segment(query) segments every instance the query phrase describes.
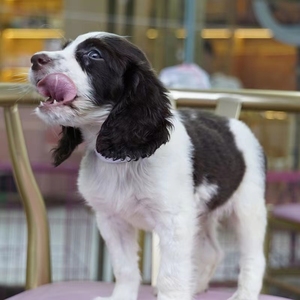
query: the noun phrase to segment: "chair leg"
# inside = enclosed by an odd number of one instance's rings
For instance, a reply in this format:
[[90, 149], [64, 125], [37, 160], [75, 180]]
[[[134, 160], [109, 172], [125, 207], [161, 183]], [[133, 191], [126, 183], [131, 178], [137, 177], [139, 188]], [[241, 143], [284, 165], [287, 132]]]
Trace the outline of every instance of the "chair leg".
[[267, 225], [265, 238], [264, 249], [266, 261], [266, 267], [264, 279], [263, 284], [262, 292], [266, 294], [269, 294], [270, 292], [270, 285], [268, 281], [266, 279], [268, 275], [270, 266], [270, 259], [271, 245], [272, 241], [271, 228], [270, 224], [271, 222], [270, 218], [268, 218], [268, 223]]
[[4, 112], [7, 136], [9, 148], [13, 169], [14, 176], [18, 189], [21, 198], [25, 209], [28, 233], [27, 259], [26, 278], [26, 289], [31, 289], [47, 283], [51, 282], [50, 244], [49, 241], [49, 229], [46, 211], [43, 199], [34, 177], [28, 156], [17, 105], [4, 108]]

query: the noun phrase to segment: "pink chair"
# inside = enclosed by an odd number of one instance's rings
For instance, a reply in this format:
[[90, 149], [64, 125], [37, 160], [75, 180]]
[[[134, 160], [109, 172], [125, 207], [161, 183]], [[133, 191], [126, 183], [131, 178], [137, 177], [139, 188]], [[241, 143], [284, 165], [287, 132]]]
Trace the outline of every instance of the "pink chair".
[[[73, 282], [57, 283], [49, 284], [45, 285], [33, 290], [27, 291], [6, 300], [64, 300], [68, 299], [73, 300], [83, 300], [92, 299], [100, 295], [103, 296], [110, 296], [113, 288], [113, 284], [102, 283], [98, 282]], [[229, 292], [220, 291], [216, 290], [212, 290], [198, 296], [193, 299], [198, 300], [226, 300], [233, 294]], [[154, 296], [153, 290], [151, 286], [141, 286], [138, 300], [154, 300], [158, 299]], [[258, 299], [263, 300], [283, 300], [287, 298], [280, 298], [272, 296], [263, 295]]]
[[[300, 203], [290, 203], [276, 204], [270, 206], [269, 215], [267, 236], [266, 237], [266, 253], [268, 254], [272, 252], [272, 245], [273, 233], [279, 230], [290, 233], [291, 241], [289, 245], [290, 247], [290, 262], [288, 266], [273, 267], [268, 263], [265, 278], [265, 288], [267, 289], [272, 286], [297, 296], [300, 297], [300, 287], [283, 280], [286, 276], [300, 277], [300, 268], [295, 259], [296, 255], [295, 251], [296, 249], [295, 238], [295, 234], [300, 232]], [[282, 183], [298, 185], [300, 181], [300, 172], [286, 171], [288, 172], [272, 172], [268, 174], [268, 182], [277, 184]], [[295, 194], [293, 194], [293, 191], [289, 191], [292, 197], [296, 198]], [[284, 195], [280, 195], [281, 198], [284, 198]]]
[[[8, 139], [15, 178], [21, 198], [23, 202], [26, 214], [28, 233], [27, 263], [26, 286], [27, 291], [9, 298], [9, 300], [64, 300], [68, 299], [77, 300], [83, 300], [92, 299], [97, 296], [110, 296], [114, 284], [109, 284], [98, 282], [71, 282], [51, 283], [51, 277], [48, 221], [43, 199], [37, 185], [29, 162], [18, 111], [17, 105], [11, 105], [4, 108], [4, 113]], [[223, 300], [228, 299], [233, 292], [213, 290], [196, 297], [195, 300]], [[141, 286], [138, 300], [152, 300], [156, 299], [151, 286]], [[278, 300], [283, 298], [261, 295], [260, 300]]]

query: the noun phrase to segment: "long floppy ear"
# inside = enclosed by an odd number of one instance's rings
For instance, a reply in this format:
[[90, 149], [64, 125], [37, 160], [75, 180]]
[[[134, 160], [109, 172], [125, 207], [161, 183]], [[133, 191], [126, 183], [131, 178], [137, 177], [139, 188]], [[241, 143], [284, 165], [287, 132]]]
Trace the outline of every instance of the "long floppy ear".
[[124, 92], [101, 127], [96, 143], [96, 149], [102, 156], [116, 160], [136, 160], [150, 156], [163, 144], [168, 143], [170, 132], [172, 125], [170, 121], [171, 116], [170, 106], [170, 102], [166, 94], [166, 90], [151, 69], [147, 61], [140, 64], [132, 63], [127, 69], [123, 76]]
[[56, 148], [53, 149], [52, 158], [53, 156], [53, 162], [54, 166], [58, 166], [70, 156], [77, 146], [83, 142], [83, 140], [81, 132], [78, 128], [68, 127], [62, 126], [61, 137]]

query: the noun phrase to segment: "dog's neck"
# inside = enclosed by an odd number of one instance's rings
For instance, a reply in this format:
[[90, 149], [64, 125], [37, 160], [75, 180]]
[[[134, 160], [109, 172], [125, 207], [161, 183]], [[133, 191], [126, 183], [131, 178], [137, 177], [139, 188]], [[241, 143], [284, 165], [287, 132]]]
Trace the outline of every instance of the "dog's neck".
[[96, 140], [100, 130], [103, 123], [97, 123], [99, 124], [87, 125], [80, 127], [80, 129], [82, 133], [84, 141], [86, 145], [87, 150], [92, 151], [94, 151], [97, 156], [101, 161], [109, 163], [125, 163], [129, 161], [127, 160], [115, 160], [108, 158], [106, 158], [96, 151]]
[[103, 156], [95, 149], [95, 152], [98, 158], [102, 161], [108, 163], [118, 164], [121, 163], [126, 163], [130, 161], [130, 159], [122, 160], [120, 159], [114, 160], [110, 158], [106, 158]]
[[85, 125], [80, 127], [81, 132], [87, 149], [90, 150], [94, 151], [96, 148], [96, 141], [100, 130], [103, 123], [95, 123], [97, 124]]

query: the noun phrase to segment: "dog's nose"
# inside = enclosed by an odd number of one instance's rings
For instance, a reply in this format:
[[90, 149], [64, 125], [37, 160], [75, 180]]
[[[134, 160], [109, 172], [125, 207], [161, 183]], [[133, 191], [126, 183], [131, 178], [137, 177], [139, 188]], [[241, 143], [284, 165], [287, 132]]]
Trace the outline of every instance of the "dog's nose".
[[43, 53], [38, 53], [40, 54], [36, 54], [31, 57], [32, 69], [32, 70], [36, 71], [41, 69], [44, 65], [48, 64], [51, 60], [51, 58], [45, 54]]

